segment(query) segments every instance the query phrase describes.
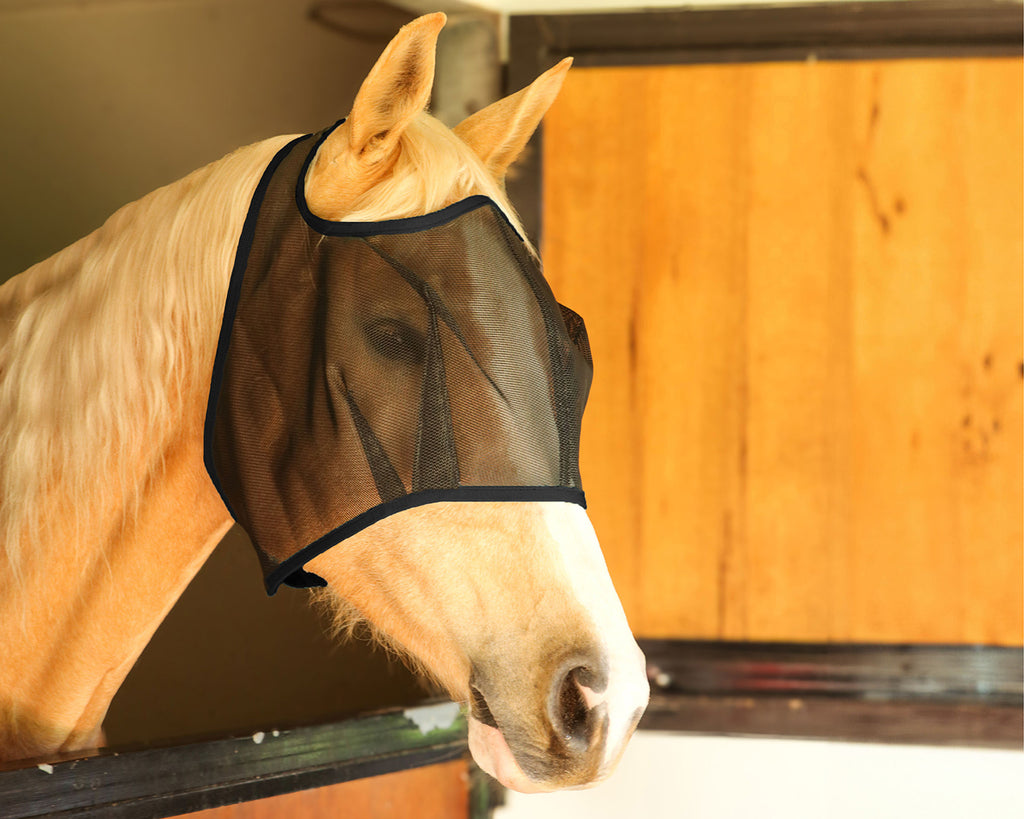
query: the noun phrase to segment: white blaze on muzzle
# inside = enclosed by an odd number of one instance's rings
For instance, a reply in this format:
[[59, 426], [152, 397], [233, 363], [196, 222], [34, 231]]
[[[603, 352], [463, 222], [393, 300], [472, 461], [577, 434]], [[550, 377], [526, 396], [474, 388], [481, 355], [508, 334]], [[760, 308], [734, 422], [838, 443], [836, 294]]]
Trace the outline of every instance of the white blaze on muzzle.
[[275, 156], [256, 189], [241, 235], [228, 292], [207, 409], [204, 456], [208, 472], [233, 517], [248, 531], [260, 557], [270, 595], [283, 583], [300, 587], [326, 584], [302, 568], [306, 562], [382, 518], [410, 507], [438, 501], [563, 501], [585, 506], [578, 466], [580, 424], [593, 372], [583, 319], [557, 303], [525, 243], [493, 200], [477, 195], [425, 216], [373, 223], [333, 222], [315, 217], [305, 204], [304, 181], [310, 162], [331, 129], [294, 140]]

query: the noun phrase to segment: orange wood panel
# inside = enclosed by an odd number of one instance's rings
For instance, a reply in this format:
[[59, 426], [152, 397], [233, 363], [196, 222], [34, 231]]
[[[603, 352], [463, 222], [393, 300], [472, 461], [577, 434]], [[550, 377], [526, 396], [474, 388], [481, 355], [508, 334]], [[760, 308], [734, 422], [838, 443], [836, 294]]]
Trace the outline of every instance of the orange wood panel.
[[468, 816], [468, 767], [465, 759], [351, 782], [187, 814], [190, 819], [278, 819], [330, 817], [344, 817], [348, 819], [455, 819]]
[[575, 69], [545, 123], [544, 259], [555, 293], [587, 320], [596, 363], [595, 384], [584, 425], [583, 473], [590, 509], [630, 620], [641, 635], [757, 639], [1022, 643], [1022, 544], [1022, 308], [1024, 148], [1020, 59]]

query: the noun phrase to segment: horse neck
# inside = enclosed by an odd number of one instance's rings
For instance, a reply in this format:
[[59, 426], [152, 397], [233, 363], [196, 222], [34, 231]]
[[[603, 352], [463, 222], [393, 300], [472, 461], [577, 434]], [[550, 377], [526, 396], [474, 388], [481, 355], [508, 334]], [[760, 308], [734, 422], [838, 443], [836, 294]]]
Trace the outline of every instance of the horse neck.
[[[129, 408], [110, 414], [124, 428], [87, 454], [93, 465], [83, 479], [74, 463], [53, 468], [21, 525], [26, 536], [9, 564], [0, 565], [0, 704], [0, 759], [34, 756], [95, 745], [111, 698], [158, 626], [232, 522], [203, 467], [203, 422], [209, 378], [234, 249], [249, 201], [261, 171], [283, 140], [277, 139], [242, 150], [117, 212], [101, 229], [0, 288], [0, 326], [12, 327], [0, 341], [0, 378], [28, 380], [24, 335], [45, 332], [76, 344], [106, 332], [121, 332], [142, 366], [167, 370], [146, 389], [164, 394], [138, 401], [126, 396]], [[54, 361], [88, 362], [89, 352], [53, 350]], [[17, 436], [0, 428], [0, 436], [11, 449]], [[122, 304], [95, 304], [97, 291]], [[95, 408], [85, 405], [77, 415], [88, 419]], [[97, 391], [108, 398], [118, 390], [105, 386]], [[49, 449], [60, 453], [60, 442], [49, 442]], [[140, 316], [140, 304], [156, 315]], [[88, 277], [105, 277], [99, 286]]]
[[46, 534], [56, 542], [70, 543], [77, 537], [77, 560], [70, 562], [32, 560], [26, 568], [21, 582], [5, 589], [0, 605], [0, 643], [5, 657], [0, 672], [0, 758], [22, 758], [99, 745], [100, 727], [113, 696], [160, 623], [232, 523], [202, 467], [201, 423], [183, 425], [165, 452], [160, 475], [146, 482], [136, 500], [141, 508], [127, 528], [115, 492], [107, 493], [94, 527], [82, 538], [71, 528], [52, 527]]

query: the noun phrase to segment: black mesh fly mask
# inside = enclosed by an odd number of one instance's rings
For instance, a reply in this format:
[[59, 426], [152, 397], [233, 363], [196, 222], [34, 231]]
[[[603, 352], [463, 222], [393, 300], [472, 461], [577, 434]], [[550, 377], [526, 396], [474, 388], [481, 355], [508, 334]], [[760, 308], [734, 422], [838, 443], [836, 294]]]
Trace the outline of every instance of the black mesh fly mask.
[[305, 204], [304, 184], [307, 168], [328, 131], [295, 139], [274, 157], [257, 187], [240, 238], [227, 299], [212, 380], [205, 429], [205, 463], [211, 477], [233, 517], [245, 528], [257, 549], [271, 595], [281, 583], [300, 587], [326, 584], [303, 567], [307, 561], [382, 518], [413, 506], [440, 501], [563, 501], [585, 505], [578, 465], [580, 423], [592, 376], [592, 363], [583, 319], [557, 303], [525, 243], [493, 200], [477, 195], [425, 216], [373, 223], [332, 222], [315, 217]]

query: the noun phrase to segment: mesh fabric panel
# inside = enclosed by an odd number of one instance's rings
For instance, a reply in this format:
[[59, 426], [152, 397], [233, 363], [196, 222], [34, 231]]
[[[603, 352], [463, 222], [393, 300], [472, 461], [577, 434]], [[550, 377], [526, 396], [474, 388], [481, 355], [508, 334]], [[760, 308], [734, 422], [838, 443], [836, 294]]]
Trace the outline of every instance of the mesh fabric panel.
[[412, 506], [443, 500], [560, 500], [584, 504], [578, 465], [580, 424], [593, 370], [583, 319], [557, 303], [528, 249], [494, 202], [475, 196], [427, 216], [375, 223], [327, 222], [308, 212], [302, 191], [306, 168], [328, 131], [292, 141], [271, 162], [254, 195], [236, 255], [213, 376], [206, 425], [206, 466], [231, 513], [249, 534], [259, 554], [270, 594], [283, 582], [297, 586], [322, 585], [324, 581], [302, 569], [305, 562], [381, 518]]

